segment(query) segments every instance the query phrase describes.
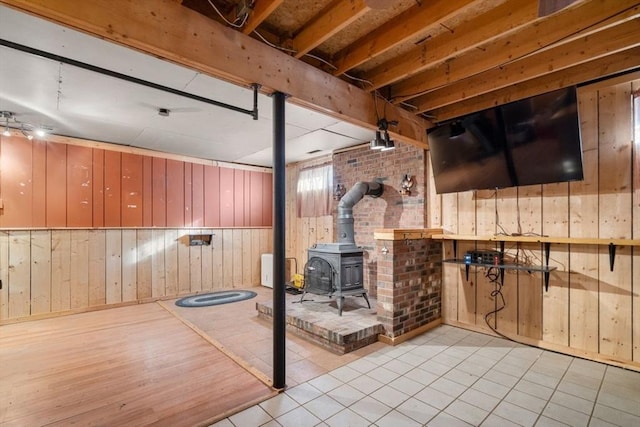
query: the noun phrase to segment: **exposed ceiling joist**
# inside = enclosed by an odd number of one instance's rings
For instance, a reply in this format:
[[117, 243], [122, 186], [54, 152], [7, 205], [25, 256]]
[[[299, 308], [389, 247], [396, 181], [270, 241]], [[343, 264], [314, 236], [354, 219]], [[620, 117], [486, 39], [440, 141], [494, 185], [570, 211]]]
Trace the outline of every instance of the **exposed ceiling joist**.
[[583, 2], [575, 4], [554, 14], [526, 25], [515, 31], [494, 40], [467, 54], [450, 59], [440, 66], [431, 68], [391, 86], [391, 92], [395, 103], [403, 102], [445, 85], [486, 71], [540, 51], [544, 48], [599, 24], [613, 17], [619, 20], [626, 20], [638, 13], [640, 9], [636, 0], [618, 0], [614, 2], [604, 2], [597, 0], [587, 0]]
[[480, 0], [433, 0], [415, 5], [380, 27], [344, 49], [335, 56], [334, 61], [337, 68], [333, 75], [340, 75], [385, 52], [417, 34], [426, 33], [430, 27], [438, 25], [453, 14], [464, 12], [465, 8]]
[[362, 78], [372, 82], [372, 90], [391, 84], [434, 66], [452, 57], [458, 56], [479, 46], [513, 29], [537, 19], [537, 5], [530, 0], [509, 0], [496, 8], [474, 18], [464, 22], [452, 32], [447, 31], [427, 40], [405, 53], [386, 62], [364, 74]]
[[[43, 0], [0, 0], [5, 4], [52, 21], [193, 69], [206, 74], [245, 86], [255, 83], [261, 84], [265, 92], [281, 91], [289, 95], [291, 102], [328, 114], [341, 120], [372, 129], [377, 129], [378, 114], [373, 96], [365, 91], [232, 29], [224, 26], [192, 10], [181, 6], [175, 2], [132, 2], [121, 0], [84, 0], [80, 8], [76, 0], [61, 0], [54, 2]], [[431, 126], [430, 122], [403, 109], [388, 104], [385, 117], [390, 121], [397, 120], [399, 125], [390, 130], [394, 137], [402, 141], [422, 147], [428, 147], [425, 129]]]
[[534, 56], [525, 57], [503, 66], [476, 75], [439, 89], [430, 92], [412, 101], [419, 111], [429, 111], [470, 98], [501, 89], [508, 86], [549, 74], [554, 71], [566, 68], [640, 45], [640, 17], [572, 41], [546, 50]]
[[293, 39], [293, 48], [296, 52], [294, 57], [299, 58], [321, 44], [335, 34], [370, 10], [365, 0], [340, 0], [332, 4], [328, 9], [314, 19], [297, 34]]
[[275, 9], [282, 4], [284, 0], [257, 0], [253, 9], [242, 30], [243, 34], [249, 34], [253, 32]]
[[509, 86], [496, 91], [475, 97], [431, 111], [435, 121], [440, 122], [459, 117], [472, 112], [478, 111], [540, 94], [542, 92], [549, 91], [597, 79], [602, 76], [607, 76], [640, 68], [640, 47], [635, 47], [569, 68], [557, 71], [546, 75]]

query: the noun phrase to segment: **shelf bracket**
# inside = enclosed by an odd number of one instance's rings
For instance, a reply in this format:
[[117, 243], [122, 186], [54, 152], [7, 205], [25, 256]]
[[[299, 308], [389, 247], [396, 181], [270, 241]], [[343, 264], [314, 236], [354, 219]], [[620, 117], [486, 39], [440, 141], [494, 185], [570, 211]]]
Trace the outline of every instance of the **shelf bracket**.
[[466, 280], [468, 283], [469, 279], [469, 274], [470, 268], [470, 264], [465, 264], [465, 270]]
[[609, 251], [609, 257], [610, 267], [610, 271], [612, 271], [614, 270], [614, 266], [616, 251], [616, 245], [612, 243], [610, 243], [608, 247]]
[[550, 273], [548, 270], [550, 254], [550, 249], [551, 243], [549, 242], [544, 242], [545, 262], [545, 267], [547, 267], [547, 269], [544, 273], [544, 280], [545, 292], [548, 292]]
[[453, 240], [452, 242], [453, 246], [453, 250], [454, 258], [457, 258], [457, 240]]

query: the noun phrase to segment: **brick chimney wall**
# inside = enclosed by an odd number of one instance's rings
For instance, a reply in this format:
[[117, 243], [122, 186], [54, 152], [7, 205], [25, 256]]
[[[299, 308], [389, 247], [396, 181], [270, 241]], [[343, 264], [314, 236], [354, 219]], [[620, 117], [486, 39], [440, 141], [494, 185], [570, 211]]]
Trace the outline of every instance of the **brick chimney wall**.
[[[384, 184], [384, 193], [379, 199], [366, 196], [353, 207], [355, 237], [356, 244], [364, 248], [364, 286], [372, 297], [376, 296], [377, 257], [376, 246], [373, 234], [375, 229], [390, 228], [426, 228], [427, 216], [425, 202], [426, 152], [422, 149], [406, 144], [396, 143], [396, 150], [383, 152], [364, 146], [356, 149], [334, 154], [333, 158], [334, 176], [334, 185], [341, 184], [347, 191], [357, 182], [378, 180]], [[410, 195], [400, 195], [402, 176], [406, 174], [412, 176], [414, 183]], [[334, 237], [337, 235], [334, 220]], [[334, 218], [336, 218], [336, 212], [334, 207]]]

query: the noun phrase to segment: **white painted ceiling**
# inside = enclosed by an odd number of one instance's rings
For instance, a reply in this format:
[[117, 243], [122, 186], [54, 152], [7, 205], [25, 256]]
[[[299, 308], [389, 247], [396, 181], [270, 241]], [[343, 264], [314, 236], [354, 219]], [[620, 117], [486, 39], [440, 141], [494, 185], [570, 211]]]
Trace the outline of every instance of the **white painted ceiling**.
[[[33, 55], [0, 45], [0, 111], [12, 111], [20, 122], [51, 127], [54, 134], [132, 146], [214, 160], [270, 167], [272, 163], [272, 99], [259, 94], [259, 120], [253, 120], [250, 116]], [[54, 24], [0, 5], [0, 38], [182, 91], [251, 110], [253, 106], [252, 91], [197, 72]], [[330, 153], [334, 150], [360, 144], [373, 138], [373, 132], [307, 109], [288, 103], [285, 112], [286, 163], [294, 162]], [[168, 108], [171, 112], [168, 118], [158, 115], [158, 108]]]

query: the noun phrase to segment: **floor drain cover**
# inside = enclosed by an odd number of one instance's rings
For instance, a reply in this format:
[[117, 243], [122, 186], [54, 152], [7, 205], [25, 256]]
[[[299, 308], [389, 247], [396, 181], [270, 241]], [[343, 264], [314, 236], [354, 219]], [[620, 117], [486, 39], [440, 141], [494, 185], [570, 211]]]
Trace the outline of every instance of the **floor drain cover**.
[[241, 290], [237, 291], [225, 291], [196, 295], [197, 296], [186, 297], [176, 301], [176, 305], [182, 307], [202, 307], [230, 303], [253, 298], [257, 295], [254, 291], [248, 291]]

